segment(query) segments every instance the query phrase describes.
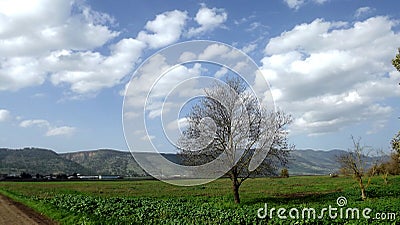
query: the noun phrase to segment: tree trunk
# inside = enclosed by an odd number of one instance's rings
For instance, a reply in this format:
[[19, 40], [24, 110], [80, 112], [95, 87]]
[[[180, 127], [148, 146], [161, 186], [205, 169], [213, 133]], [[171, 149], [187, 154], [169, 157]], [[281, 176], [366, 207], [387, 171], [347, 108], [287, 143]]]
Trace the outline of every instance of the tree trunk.
[[365, 188], [363, 183], [362, 178], [358, 178], [358, 180], [361, 192], [361, 196], [362, 200], [365, 200], [366, 198]]
[[365, 200], [366, 198], [365, 189], [363, 186], [361, 189], [361, 194], [362, 200]]
[[388, 183], [388, 182], [387, 178], [389, 173], [387, 172], [385, 172], [382, 177], [383, 177], [385, 185], [389, 184]]
[[240, 187], [237, 177], [233, 177], [232, 182], [232, 187], [234, 198], [235, 203], [238, 204], [240, 203], [239, 188]]

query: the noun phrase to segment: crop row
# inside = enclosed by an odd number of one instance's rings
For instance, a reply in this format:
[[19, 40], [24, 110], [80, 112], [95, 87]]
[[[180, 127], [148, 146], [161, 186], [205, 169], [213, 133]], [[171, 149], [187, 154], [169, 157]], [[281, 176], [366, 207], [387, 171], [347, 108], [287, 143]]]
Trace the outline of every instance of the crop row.
[[51, 205], [59, 209], [67, 210], [74, 214], [79, 213], [88, 223], [127, 224], [143, 224], [147, 223], [152, 224], [156, 223], [171, 224], [205, 224], [209, 223], [228, 224], [250, 224], [266, 222], [257, 218], [256, 213], [251, 207], [244, 206], [228, 209], [224, 209], [215, 207], [214, 203], [200, 203], [184, 199], [163, 199], [141, 198], [107, 198], [68, 194], [61, 194], [47, 199], [35, 199]]
[[78, 224], [336, 224], [354, 224], [362, 221], [338, 219], [332, 221], [327, 218], [322, 219], [290, 220], [289, 219], [283, 220], [276, 217], [261, 219], [257, 217], [257, 211], [261, 205], [255, 204], [249, 206], [245, 205], [233, 206], [220, 205], [215, 199], [211, 201], [198, 201], [194, 199], [187, 198], [167, 199], [145, 198], [113, 197], [108, 198], [92, 196], [69, 194], [59, 194], [50, 198], [38, 198], [34, 199], [57, 209], [66, 211], [75, 215], [79, 214], [80, 220], [75, 222]]

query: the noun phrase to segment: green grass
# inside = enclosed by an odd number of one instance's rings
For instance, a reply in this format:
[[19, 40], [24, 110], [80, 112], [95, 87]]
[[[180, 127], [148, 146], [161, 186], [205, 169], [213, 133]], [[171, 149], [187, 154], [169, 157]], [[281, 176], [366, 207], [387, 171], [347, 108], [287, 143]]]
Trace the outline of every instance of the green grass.
[[[233, 204], [230, 179], [220, 179], [205, 185], [190, 187], [180, 187], [153, 180], [132, 181], [42, 182], [0, 182], [0, 192], [9, 196], [25, 204], [63, 224], [141, 224], [145, 223], [184, 224], [286, 224], [294, 223], [307, 224], [395, 224], [400, 222], [400, 176], [390, 177], [388, 185], [384, 185], [381, 178], [375, 177], [367, 191], [369, 198], [365, 201], [361, 201], [357, 184], [349, 177], [332, 178], [328, 177], [303, 176], [279, 179], [275, 178], [265, 178], [249, 179], [241, 185], [240, 192], [242, 203], [239, 205]], [[329, 206], [337, 207], [336, 199], [341, 196], [347, 197], [347, 207], [363, 209], [367, 207], [373, 210], [371, 214], [378, 212], [397, 212], [396, 220], [364, 220], [339, 219], [331, 220], [326, 215], [323, 219], [299, 220], [279, 219], [276, 214], [272, 219], [257, 219], [257, 210], [267, 203], [270, 210], [272, 207], [289, 209], [294, 207], [300, 209], [313, 206], [317, 211]]]

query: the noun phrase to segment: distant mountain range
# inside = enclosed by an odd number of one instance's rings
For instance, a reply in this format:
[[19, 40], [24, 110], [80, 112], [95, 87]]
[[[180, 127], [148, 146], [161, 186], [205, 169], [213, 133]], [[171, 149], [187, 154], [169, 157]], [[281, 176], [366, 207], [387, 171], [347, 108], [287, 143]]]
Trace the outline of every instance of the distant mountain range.
[[[67, 174], [77, 173], [91, 175], [121, 175], [127, 177], [146, 176], [146, 174], [136, 162], [129, 152], [112, 150], [106, 149], [65, 153], [57, 153], [51, 150], [34, 148], [12, 149], [0, 148], [0, 173], [5, 174], [19, 174], [23, 172], [33, 174], [58, 174], [62, 173]], [[346, 152], [342, 150], [330, 150], [328, 151], [307, 149], [309, 150], [296, 150], [292, 152], [290, 161], [288, 165], [289, 174], [296, 175], [320, 175], [335, 172], [340, 168], [334, 157]], [[178, 162], [179, 160], [176, 154], [163, 154], [164, 157], [174, 162]], [[144, 153], [150, 158], [152, 153]]]
[[67, 160], [59, 154], [53, 151], [44, 149], [32, 148], [16, 149], [12, 149], [0, 148], [0, 173], [5, 174], [16, 174], [18, 175], [23, 172], [29, 173], [33, 175], [38, 174], [56, 174], [60, 173], [71, 174], [77, 171], [81, 172], [79, 173], [89, 174], [93, 172], [92, 170], [79, 164], [71, 160]]
[[340, 167], [336, 160], [336, 156], [346, 153], [346, 151], [336, 149], [327, 151], [321, 150], [316, 150], [308, 149], [306, 150], [296, 150], [291, 153], [291, 159], [288, 164], [288, 169], [290, 174], [297, 175], [321, 175], [325, 174], [334, 173], [338, 171]]

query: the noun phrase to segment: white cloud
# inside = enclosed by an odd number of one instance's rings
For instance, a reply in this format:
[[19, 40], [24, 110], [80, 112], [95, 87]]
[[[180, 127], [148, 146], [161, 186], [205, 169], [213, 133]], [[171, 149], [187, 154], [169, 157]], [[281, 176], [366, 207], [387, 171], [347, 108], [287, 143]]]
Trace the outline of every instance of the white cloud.
[[189, 122], [187, 118], [183, 117], [171, 122], [167, 125], [167, 129], [172, 130], [178, 130], [178, 129], [182, 132], [189, 124]]
[[61, 126], [63, 127], [59, 127], [51, 128], [47, 131], [45, 135], [49, 137], [52, 136], [67, 136], [71, 135], [75, 132], [76, 128], [67, 126]]
[[296, 10], [300, 8], [300, 6], [304, 4], [304, 0], [284, 0], [284, 1], [288, 6], [289, 8], [296, 9]]
[[[46, 60], [61, 51], [72, 52], [77, 55], [86, 53], [104, 45], [120, 34], [111, 30], [107, 24], [113, 24], [114, 19], [110, 16], [106, 14], [94, 11], [87, 6], [77, 1], [63, 0], [55, 2], [47, 0], [29, 1], [31, 2], [5, 0], [0, 3], [0, 52], [2, 53], [0, 57], [0, 91], [10, 90], [15, 91], [26, 87], [40, 85], [48, 78], [47, 74], [58, 73], [58, 70], [51, 70], [52, 65]], [[79, 67], [73, 69], [77, 71]]]
[[318, 4], [323, 4], [329, 1], [330, 0], [314, 0], [312, 1]]
[[198, 58], [202, 60], [210, 60], [214, 58], [219, 57], [228, 53], [230, 49], [227, 46], [219, 44], [214, 44], [210, 45], [200, 54]]
[[307, 3], [310, 2], [317, 4], [323, 4], [329, 1], [329, 0], [298, 0], [283, 0], [288, 6], [290, 8], [297, 10], [302, 6]]
[[223, 23], [227, 20], [228, 15], [224, 9], [211, 8], [207, 8], [205, 4], [202, 4], [201, 8], [199, 10], [196, 15], [195, 20], [200, 26], [196, 28], [190, 28], [187, 34], [188, 37], [192, 37], [194, 36], [203, 34], [209, 31], [211, 31], [219, 27], [223, 27]]
[[399, 76], [390, 63], [395, 51], [400, 44], [400, 35], [392, 30], [396, 22], [386, 17], [374, 17], [351, 24], [343, 22], [330, 22], [318, 19], [308, 24], [301, 24], [275, 38], [271, 38], [265, 49], [266, 55], [262, 61], [264, 75], [271, 85], [278, 105], [295, 115], [296, 119], [292, 129], [297, 132], [313, 135], [339, 130], [349, 125], [369, 121], [375, 129], [382, 126], [392, 111], [392, 108], [380, 102], [386, 98], [400, 96], [400, 90], [394, 86]]
[[[196, 78], [200, 76], [202, 69], [201, 64], [197, 63], [192, 66], [192, 67], [181, 65], [175, 67], [171, 70], [166, 73], [161, 77], [157, 81], [152, 88], [149, 94], [148, 104], [146, 108], [149, 112], [149, 118], [155, 118], [161, 115], [161, 113], [167, 114], [170, 110], [170, 109], [175, 108], [182, 103], [181, 97], [186, 96], [191, 97], [201, 90], [195, 87], [197, 83], [196, 79], [190, 79], [192, 78]], [[163, 99], [168, 95], [169, 99]]]
[[242, 55], [238, 50], [232, 49], [225, 45], [216, 43], [208, 46], [205, 49], [198, 57], [201, 60], [214, 60], [220, 58], [225, 59], [227, 63], [229, 60], [236, 59], [240, 58]]
[[[166, 113], [168, 109], [175, 106], [176, 101], [182, 97], [187, 95], [191, 96], [196, 93], [196, 89], [194, 87], [196, 84], [196, 79], [190, 79], [200, 76], [202, 69], [201, 64], [196, 63], [191, 66], [189, 65], [178, 65], [173, 67], [167, 63], [166, 58], [162, 55], [159, 54], [154, 56], [148, 61], [142, 67], [131, 81], [127, 90], [126, 95], [127, 96], [124, 103], [127, 111], [124, 116], [128, 119], [136, 119], [138, 112], [142, 112], [146, 102], [147, 102], [146, 109], [148, 112], [149, 118], [154, 118], [160, 116], [162, 111]], [[171, 96], [168, 100], [164, 99], [167, 95]], [[174, 96], [174, 94], [178, 94], [180, 96]], [[178, 87], [176, 85], [178, 84], [182, 84]], [[143, 97], [147, 95], [147, 99]], [[160, 108], [164, 105], [164, 109]]]
[[3, 122], [7, 121], [11, 118], [11, 114], [10, 111], [9, 111], [5, 109], [0, 109], [0, 122]]
[[20, 122], [19, 126], [25, 128], [36, 126], [37, 127], [46, 127], [46, 128], [50, 126], [50, 124], [47, 120], [43, 120], [40, 119], [36, 120], [25, 120], [21, 122]]
[[124, 112], [124, 119], [131, 120], [129, 119], [134, 119], [140, 116], [140, 113], [139, 112], [135, 112], [131, 111], [132, 112]]
[[193, 60], [195, 60], [197, 57], [194, 53], [190, 52], [186, 52], [182, 53], [179, 59], [180, 62], [185, 62]]
[[369, 14], [373, 12], [374, 10], [373, 8], [369, 7], [361, 7], [357, 9], [354, 15], [355, 18], [359, 18]]
[[19, 0], [4, 0], [0, 5], [0, 40], [0, 51], [3, 57], [32, 56], [37, 56], [42, 55], [54, 50], [61, 49], [86, 50], [95, 48], [103, 45], [108, 41], [117, 36], [118, 32], [112, 31], [104, 23], [112, 19], [108, 15], [93, 11], [87, 6], [66, 0], [54, 2], [50, 0], [40, 0], [27, 2]]
[[[379, 31], [386, 31], [392, 27], [393, 22], [382, 17], [378, 17], [362, 22], [358, 22], [354, 24], [353, 29], [345, 29], [349, 25], [345, 22], [328, 22], [321, 19], [317, 19], [308, 24], [306, 23], [295, 26], [292, 30], [283, 33], [278, 37], [272, 38], [266, 46], [265, 51], [268, 54], [272, 54], [285, 52], [289, 52], [294, 49], [301, 53], [302, 50], [306, 52], [314, 52], [332, 49], [337, 50], [345, 50], [356, 45], [358, 41], [359, 41], [358, 45], [362, 45], [366, 42], [380, 36]], [[384, 27], [379, 28], [375, 26], [374, 26], [376, 22]], [[365, 32], [371, 32], [372, 37], [367, 37], [370, 35], [365, 35]], [[345, 35], [352, 35], [352, 38], [346, 38]], [[354, 39], [353, 38], [359, 38], [359, 40]], [[336, 41], [341, 39], [341, 42]], [[389, 22], [386, 24], [382, 23]]]
[[43, 84], [48, 78], [55, 86], [68, 87], [71, 91], [72, 96], [92, 96], [105, 88], [109, 88], [119, 84], [125, 77], [131, 73], [136, 64], [140, 62], [140, 57], [146, 46], [153, 48], [162, 47], [177, 41], [180, 37], [187, 19], [187, 13], [177, 10], [163, 13], [156, 16], [155, 20], [146, 23], [146, 31], [139, 32], [137, 39], [129, 38], [122, 39], [109, 46], [109, 54], [95, 51], [98, 47], [107, 47], [110, 41], [119, 35], [119, 32], [112, 31], [111, 27], [115, 25], [115, 19], [107, 14], [95, 11], [88, 6], [79, 1], [62, 0], [55, 3], [45, 0], [36, 1], [26, 4], [19, 1], [7, 1], [0, 2], [0, 53], [0, 91], [16, 91], [22, 88]]
[[10, 90], [15, 91], [22, 88], [30, 86], [39, 85], [43, 83], [46, 78], [46, 74], [40, 67], [40, 63], [37, 59], [30, 57], [21, 57], [1, 58], [0, 56], [0, 91]]
[[[15, 1], [5, 0], [0, 3], [0, 75], [0, 91], [16, 91], [23, 88], [41, 85], [48, 80], [54, 85], [71, 90], [64, 93], [75, 98], [95, 95], [104, 88], [109, 88], [119, 84], [131, 73], [136, 65], [141, 61], [140, 57], [146, 48], [160, 48], [178, 41], [184, 31], [187, 19], [187, 12], [177, 10], [165, 12], [156, 16], [154, 20], [147, 22], [143, 31], [138, 32], [136, 39], [132, 38], [127, 38], [116, 41], [119, 32], [112, 29], [116, 23], [115, 19], [110, 15], [93, 10], [82, 1], [61, 0], [54, 3], [49, 0], [41, 0], [24, 3], [20, 0]], [[201, 33], [214, 29], [226, 21], [227, 15], [223, 9], [210, 9], [202, 5], [195, 19], [201, 25], [192, 32]], [[185, 58], [192, 57], [186, 54]]]
[[178, 10], [173, 11], [165, 12], [156, 16], [156, 18], [152, 21], [147, 21], [145, 28], [148, 31], [142, 31], [138, 33], [137, 39], [146, 43], [152, 48], [158, 48], [166, 46], [175, 42], [179, 39], [181, 35], [187, 19], [187, 12], [183, 12]]
[[[257, 30], [262, 31], [263, 31], [263, 33], [267, 33], [264, 31], [263, 30], [270, 28], [268, 26], [261, 24], [263, 23], [257, 22], [253, 22], [251, 23], [250, 23], [248, 28], [244, 29], [248, 32], [254, 34]], [[260, 39], [263, 37], [259, 37]]]
[[140, 139], [144, 141], [151, 140], [152, 140], [157, 137], [154, 136], [152, 135], [145, 135], [140, 138]]
[[36, 127], [43, 128], [47, 130], [45, 134], [45, 136], [49, 137], [52, 136], [67, 136], [71, 135], [76, 131], [75, 127], [66, 126], [62, 126], [56, 127], [58, 126], [53, 126], [46, 120], [41, 119], [37, 119], [35, 120], [25, 120], [20, 122], [19, 126], [23, 128]]
[[145, 46], [143, 43], [135, 39], [123, 39], [111, 47], [111, 56], [104, 56], [97, 52], [80, 52], [64, 51], [54, 52], [48, 57], [45, 60], [48, 66], [49, 71], [52, 71], [51, 80], [54, 85], [58, 85], [66, 83], [71, 85], [71, 89], [74, 93], [83, 94], [94, 93], [104, 88], [112, 87], [120, 83], [122, 78], [123, 78], [132, 71]]
[[220, 78], [227, 74], [228, 73], [228, 69], [226, 67], [222, 67], [215, 73], [215, 77], [218, 78]]
[[247, 54], [253, 51], [257, 48], [257, 44], [252, 43], [250, 44], [249, 44], [243, 47], [242, 50], [243, 52]]

